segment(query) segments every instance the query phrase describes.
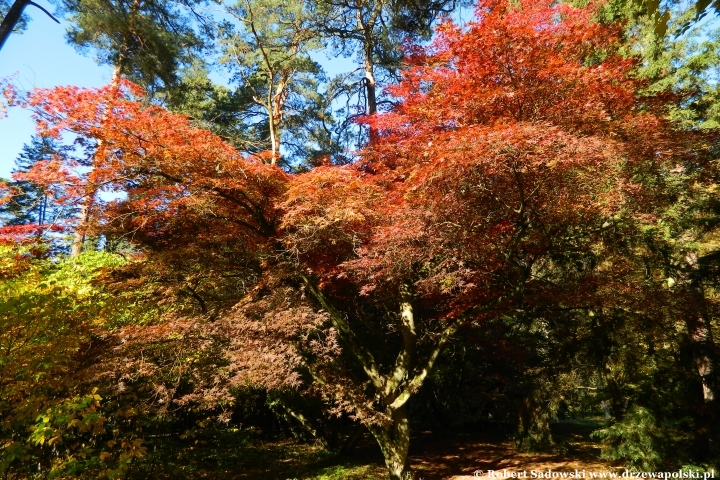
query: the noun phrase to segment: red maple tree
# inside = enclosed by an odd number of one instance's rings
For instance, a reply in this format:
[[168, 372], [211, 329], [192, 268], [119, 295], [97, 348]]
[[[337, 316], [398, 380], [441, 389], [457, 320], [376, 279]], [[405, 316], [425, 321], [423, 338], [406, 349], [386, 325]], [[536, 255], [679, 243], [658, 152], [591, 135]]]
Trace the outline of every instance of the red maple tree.
[[[140, 277], [186, 271], [177, 288], [197, 300], [209, 322], [197, 326], [226, 341], [224, 353], [230, 364], [201, 384], [209, 400], [227, 397], [227, 387], [249, 383], [277, 389], [290, 388], [324, 397], [332, 413], [346, 413], [366, 425], [380, 445], [393, 480], [408, 475], [409, 422], [406, 403], [423, 384], [445, 346], [463, 325], [539, 305], [634, 301], [639, 287], [621, 282], [625, 265], [610, 262], [567, 285], [554, 281], [562, 253], [600, 243], [604, 232], [620, 215], [647, 218], [658, 198], [640, 179], [645, 175], [661, 180], [663, 171], [689, 155], [704, 155], [694, 138], [680, 135], [655, 112], [651, 98], [638, 98], [638, 83], [627, 76], [634, 62], [616, 55], [619, 27], [591, 21], [596, 9], [522, 0], [518, 5], [488, 0], [478, 4], [475, 21], [462, 28], [445, 20], [430, 47], [406, 46], [409, 67], [400, 83], [389, 89], [398, 102], [392, 111], [366, 119], [376, 132], [357, 165], [320, 167], [293, 175], [253, 157], [243, 156], [211, 133], [195, 128], [187, 118], [141, 101], [142, 93], [127, 83], [115, 92], [66, 88], [35, 92], [29, 100], [43, 134], [56, 136], [69, 129], [94, 150], [94, 170], [74, 178], [40, 165], [33, 178], [77, 183], [79, 197], [87, 184], [124, 192], [124, 197], [104, 205], [95, 228], [107, 234], [127, 236], [147, 251], [144, 261], [133, 266]], [[210, 277], [231, 279], [236, 292], [209, 306], [213, 282], [200, 282]], [[131, 337], [139, 327], [119, 333]]]

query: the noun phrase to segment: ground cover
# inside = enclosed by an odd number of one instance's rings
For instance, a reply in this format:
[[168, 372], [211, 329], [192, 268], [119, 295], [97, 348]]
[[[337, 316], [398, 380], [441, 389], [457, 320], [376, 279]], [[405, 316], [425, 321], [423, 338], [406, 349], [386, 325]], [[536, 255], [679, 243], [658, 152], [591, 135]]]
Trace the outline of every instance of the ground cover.
[[[132, 478], [176, 479], [189, 478], [283, 480], [339, 480], [386, 479], [387, 473], [381, 453], [368, 434], [350, 455], [340, 455], [325, 451], [318, 443], [264, 438], [255, 430], [217, 429], [194, 434], [159, 436], [149, 439], [149, 458], [132, 469]], [[519, 452], [506, 429], [494, 426], [441, 432], [420, 431], [414, 435], [410, 457], [417, 480], [462, 480], [479, 477], [488, 478], [488, 470], [515, 472], [521, 471], [554, 472], [566, 471], [607, 472], [618, 471], [620, 467], [598, 460], [599, 448], [588, 435], [598, 424], [573, 422], [552, 425], [556, 444], [545, 452]]]

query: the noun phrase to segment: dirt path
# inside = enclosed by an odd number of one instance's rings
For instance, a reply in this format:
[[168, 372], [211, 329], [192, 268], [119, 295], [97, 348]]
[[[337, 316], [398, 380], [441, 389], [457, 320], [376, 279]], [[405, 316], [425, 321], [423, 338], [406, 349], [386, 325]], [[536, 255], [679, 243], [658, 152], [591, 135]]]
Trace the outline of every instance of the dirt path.
[[619, 472], [621, 469], [598, 460], [599, 452], [596, 446], [583, 435], [577, 434], [567, 436], [555, 449], [563, 453], [519, 453], [511, 441], [499, 439], [480, 439], [477, 435], [461, 433], [444, 439], [429, 435], [419, 435], [415, 440], [414, 447], [411, 452], [411, 462], [418, 478], [424, 480], [468, 480], [472, 478], [499, 479], [517, 478], [526, 479], [546, 479], [549, 471], [551, 480], [553, 472], [576, 472], [580, 479], [591, 479], [591, 473]]

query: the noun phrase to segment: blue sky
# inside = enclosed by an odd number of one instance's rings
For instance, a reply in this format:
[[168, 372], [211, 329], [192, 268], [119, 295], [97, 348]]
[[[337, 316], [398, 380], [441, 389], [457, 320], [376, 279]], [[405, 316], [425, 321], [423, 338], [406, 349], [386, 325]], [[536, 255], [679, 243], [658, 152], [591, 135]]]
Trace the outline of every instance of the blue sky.
[[[64, 37], [68, 22], [62, 22], [59, 26], [37, 8], [29, 6], [24, 10], [31, 19], [25, 32], [11, 35], [0, 52], [0, 78], [17, 73], [13, 83], [25, 89], [36, 87], [51, 87], [59, 85], [100, 86], [108, 83], [112, 73], [110, 66], [98, 66], [93, 59], [82, 55], [66, 43]], [[17, 108], [9, 108], [7, 117], [0, 119], [0, 177], [9, 178], [15, 159], [22, 149], [23, 144], [28, 143], [34, 131], [34, 126], [27, 111]], [[51, 12], [55, 10], [45, 0], [35, 0]]]
[[[0, 53], [0, 78], [15, 74], [12, 83], [26, 90], [36, 87], [47, 88], [60, 85], [73, 85], [85, 87], [92, 87], [105, 85], [110, 81], [112, 70], [110, 66], [98, 66], [91, 56], [85, 56], [66, 43], [65, 32], [69, 24], [63, 20], [59, 26], [37, 8], [30, 6], [24, 11], [31, 19], [26, 30], [19, 34], [15, 33], [10, 36]], [[29, 142], [35, 130], [29, 112], [18, 107], [9, 108], [7, 117], [0, 119], [0, 178], [9, 178], [15, 161], [24, 144]], [[317, 59], [330, 75], [354, 68], [352, 60], [345, 58], [326, 59], [321, 53]], [[54, 11], [46, 0], [38, 0], [49, 11]], [[225, 79], [220, 75], [210, 75], [214, 80], [224, 83]]]

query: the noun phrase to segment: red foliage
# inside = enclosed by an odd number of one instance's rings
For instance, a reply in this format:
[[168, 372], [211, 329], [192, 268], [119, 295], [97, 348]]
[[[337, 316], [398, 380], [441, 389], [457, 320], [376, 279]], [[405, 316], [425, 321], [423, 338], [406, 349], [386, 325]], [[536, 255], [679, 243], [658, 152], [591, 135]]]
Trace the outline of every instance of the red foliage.
[[378, 117], [376, 126], [384, 130], [386, 140], [412, 143], [419, 133], [440, 133], [474, 125], [493, 127], [519, 122], [548, 123], [578, 132], [597, 134], [611, 126], [612, 121], [634, 113], [636, 84], [626, 76], [635, 61], [617, 56], [619, 26], [595, 23], [590, 20], [595, 11], [592, 4], [582, 10], [569, 5], [527, 1], [512, 7], [506, 2], [488, 0], [479, 2], [476, 8], [476, 21], [461, 28], [448, 21], [441, 25], [433, 45], [426, 49], [408, 48], [407, 60], [412, 66], [404, 75], [401, 83], [388, 90], [402, 101], [391, 114]]
[[446, 20], [430, 48], [406, 47], [411, 66], [399, 84], [388, 88], [399, 103], [391, 112], [364, 119], [378, 130], [377, 140], [366, 148], [362, 165], [329, 181], [330, 172], [314, 172], [292, 182], [284, 209], [285, 242], [329, 284], [343, 285], [342, 278], [351, 278], [361, 293], [395, 297], [401, 282], [412, 282], [431, 316], [451, 318], [475, 305], [489, 303], [514, 291], [520, 283], [529, 295], [533, 284], [545, 302], [557, 301], [532, 273], [547, 256], [569, 247], [567, 239], [581, 234], [590, 244], [607, 220], [619, 215], [632, 214], [639, 218], [656, 207], [657, 196], [635, 180], [645, 174], [653, 175], [687, 155], [694, 139], [679, 136], [666, 121], [652, 113], [652, 99], [644, 98], [642, 108], [636, 96], [639, 84], [627, 76], [634, 62], [616, 55], [619, 27], [590, 22], [594, 9], [527, 1], [514, 8], [506, 2], [486, 1], [477, 6], [477, 20], [462, 29]]
[[[219, 222], [240, 225], [257, 234], [267, 236], [274, 214], [274, 207], [267, 200], [283, 194], [288, 178], [281, 170], [264, 164], [261, 160], [242, 156], [231, 146], [210, 132], [193, 127], [188, 117], [169, 112], [162, 107], [144, 102], [138, 87], [122, 80], [119, 84], [96, 89], [82, 89], [71, 87], [37, 90], [28, 96], [27, 103], [34, 110], [39, 134], [59, 138], [66, 130], [78, 135], [78, 143], [88, 151], [84, 159], [58, 158], [48, 162], [40, 162], [22, 178], [43, 185], [62, 183], [68, 203], [80, 204], [89, 193], [101, 190], [121, 192], [127, 195], [121, 200], [111, 202], [95, 220], [107, 229], [133, 233], [139, 239], [148, 243], [168, 245], [184, 229], [191, 229], [195, 219], [210, 212]], [[215, 230], [211, 235], [223, 235]]]
[[56, 233], [64, 231], [63, 227], [59, 225], [48, 225], [27, 224], [23, 225], [9, 225], [0, 227], [0, 244], [7, 244], [11, 245], [22, 244], [24, 245], [38, 243], [38, 237], [44, 233], [51, 232]]
[[[429, 342], [424, 351], [438, 351], [455, 326], [526, 306], [637, 302], [642, 295], [642, 283], [629, 281], [632, 265], [616, 259], [596, 268], [579, 271], [558, 280], [568, 253], [605, 248], [602, 232], [618, 218], [647, 223], [662, 198], [663, 173], [689, 157], [701, 162], [709, 147], [677, 132], [653, 110], [652, 99], [637, 100], [638, 84], [627, 76], [634, 62], [615, 55], [619, 27], [590, 22], [594, 9], [527, 1], [514, 8], [507, 2], [482, 1], [477, 8], [477, 21], [462, 29], [446, 20], [430, 48], [407, 47], [410, 67], [399, 84], [389, 88], [399, 103], [392, 111], [365, 119], [378, 131], [359, 164], [343, 167], [326, 165], [292, 176], [258, 158], [244, 157], [212, 133], [193, 127], [189, 119], [140, 100], [141, 93], [131, 84], [92, 90], [64, 88], [34, 92], [29, 99], [42, 134], [56, 136], [68, 129], [84, 139], [93, 156], [92, 170], [78, 175], [70, 164], [43, 163], [29, 175], [37, 182], [63, 181], [77, 200], [92, 188], [109, 188], [126, 194], [105, 207], [97, 227], [127, 236], [149, 249], [150, 274], [176, 281], [209, 312], [196, 287], [201, 277], [237, 275], [234, 299], [238, 307], [209, 329], [228, 340], [227, 356], [231, 364], [213, 385], [250, 381], [272, 387], [301, 385], [300, 366], [315, 362], [313, 374], [325, 395], [370, 424], [389, 423], [408, 396], [418, 389], [435, 360], [416, 360], [414, 343]], [[341, 347], [361, 365], [368, 377], [357, 380], [350, 369], [331, 365]], [[382, 333], [403, 329], [404, 355], [390, 355]], [[368, 327], [370, 342], [361, 348], [350, 325]], [[412, 315], [418, 329], [396, 324]], [[377, 368], [367, 351], [377, 354]], [[368, 394], [367, 379], [376, 390]]]

